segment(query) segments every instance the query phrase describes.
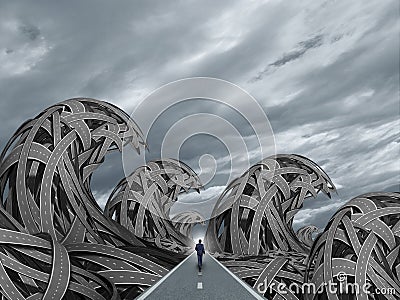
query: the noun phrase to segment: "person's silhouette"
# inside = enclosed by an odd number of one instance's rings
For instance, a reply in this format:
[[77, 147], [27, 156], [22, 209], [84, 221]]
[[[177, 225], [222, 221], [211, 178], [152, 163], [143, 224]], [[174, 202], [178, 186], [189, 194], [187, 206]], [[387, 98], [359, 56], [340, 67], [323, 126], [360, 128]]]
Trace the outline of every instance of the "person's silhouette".
[[202, 258], [205, 253], [204, 244], [203, 246], [202, 241], [203, 240], [199, 239], [199, 243], [197, 244], [196, 245], [195, 249], [197, 253], [198, 261], [198, 266], [199, 272], [201, 272], [202, 262]]

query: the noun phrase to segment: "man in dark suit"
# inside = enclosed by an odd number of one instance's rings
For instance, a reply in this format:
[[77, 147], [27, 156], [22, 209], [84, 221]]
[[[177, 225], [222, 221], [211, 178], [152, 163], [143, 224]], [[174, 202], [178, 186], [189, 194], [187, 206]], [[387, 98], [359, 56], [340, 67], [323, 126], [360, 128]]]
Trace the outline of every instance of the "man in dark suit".
[[199, 272], [201, 272], [202, 262], [202, 258], [205, 253], [204, 245], [202, 244], [202, 240], [200, 239], [198, 244], [196, 244], [195, 251], [196, 249], [198, 260], [198, 264]]

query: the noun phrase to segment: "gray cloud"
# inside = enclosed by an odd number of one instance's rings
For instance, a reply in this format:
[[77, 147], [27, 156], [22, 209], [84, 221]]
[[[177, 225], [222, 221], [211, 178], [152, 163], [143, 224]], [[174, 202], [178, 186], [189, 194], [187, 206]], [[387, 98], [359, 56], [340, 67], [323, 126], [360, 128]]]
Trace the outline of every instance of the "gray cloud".
[[323, 35], [317, 35], [307, 40], [299, 42], [296, 49], [284, 54], [283, 57], [269, 64], [270, 65], [250, 81], [252, 82], [257, 81], [263, 79], [264, 75], [270, 70], [270, 67], [280, 67], [290, 62], [298, 59], [302, 57], [308, 50], [322, 46], [323, 40]]
[[40, 35], [40, 31], [38, 27], [34, 26], [26, 25], [20, 25], [19, 28], [20, 32], [27, 37], [32, 41], [36, 40]]
[[286, 54], [280, 59], [270, 64], [270, 66], [279, 67], [284, 65], [289, 62], [297, 59], [304, 55], [309, 49], [316, 48], [322, 45], [322, 34], [317, 36], [310, 39], [299, 43], [299, 46], [301, 46], [299, 50], [295, 50]]
[[[336, 210], [336, 203], [347, 200], [359, 194], [376, 190], [398, 190], [400, 178], [399, 109], [398, 99], [399, 81], [399, 21], [397, 0], [309, 2], [262, 1], [208, 1], [197, 4], [193, 2], [127, 2], [116, 4], [105, 1], [31, 2], [3, 2], [0, 12], [0, 88], [2, 92], [0, 104], [0, 148], [4, 147], [8, 139], [20, 124], [56, 102], [79, 95], [107, 100], [130, 112], [140, 100], [153, 90], [168, 82], [190, 76], [212, 76], [231, 81], [245, 89], [257, 99], [265, 110], [276, 136], [277, 152], [298, 153], [309, 157], [321, 165], [338, 186], [339, 200], [317, 201], [298, 217], [302, 224], [317, 221], [319, 226]], [[168, 128], [184, 116], [197, 112], [213, 112], [230, 121], [248, 141], [250, 151], [256, 151], [255, 137], [247, 121], [228, 109], [202, 101], [185, 106], [178, 106], [165, 113], [153, 129], [151, 135], [149, 158], [157, 158], [160, 141]], [[110, 155], [94, 175], [92, 186], [101, 201], [123, 175], [121, 155], [117, 153]], [[212, 153], [220, 162], [229, 157], [218, 142], [207, 137], [199, 136], [185, 142], [181, 155], [190, 166], [198, 169], [198, 157], [203, 153]], [[230, 164], [221, 164], [217, 178], [210, 184], [210, 188], [222, 185], [223, 175], [230, 172]], [[128, 172], [141, 163], [141, 157], [135, 155]], [[189, 194], [193, 201], [199, 200], [199, 194]], [[158, 109], [148, 102], [148, 111]], [[305, 212], [316, 217], [305, 219]], [[264, 122], [255, 118], [252, 123]], [[146, 116], [132, 116], [140, 120]], [[246, 170], [233, 170], [239, 174]], [[177, 136], [173, 140], [178, 142], [181, 137]]]

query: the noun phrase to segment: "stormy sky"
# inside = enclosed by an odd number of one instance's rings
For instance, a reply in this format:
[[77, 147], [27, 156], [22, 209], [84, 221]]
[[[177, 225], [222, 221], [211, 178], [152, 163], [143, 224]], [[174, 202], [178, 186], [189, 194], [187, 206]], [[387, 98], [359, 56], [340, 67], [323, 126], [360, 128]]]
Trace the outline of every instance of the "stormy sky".
[[[399, 39], [399, 4], [397, 0], [345, 1], [271, 1], [122, 1], [117, 3], [112, 1], [0, 1], [0, 149], [4, 147], [7, 141], [23, 121], [36, 115], [48, 106], [73, 97], [90, 97], [112, 102], [131, 114], [140, 103], [142, 110], [134, 118], [142, 128], [158, 108], [152, 101], [142, 102], [154, 90], [170, 82], [189, 77], [213, 77], [228, 81], [248, 92], [255, 98], [266, 115], [274, 134], [276, 153], [299, 153], [318, 163], [330, 176], [339, 190], [332, 200], [322, 197], [306, 201], [305, 208], [296, 215], [296, 227], [312, 223], [322, 228], [333, 213], [346, 201], [363, 193], [377, 191], [399, 191], [400, 168]], [[226, 145], [235, 144], [238, 137], [224, 131], [212, 121], [208, 122], [192, 122], [193, 135], [182, 136], [182, 128], [170, 136], [170, 145], [180, 144], [179, 158], [200, 173], [199, 158], [203, 156], [203, 171], [211, 170], [207, 163], [211, 155], [217, 163], [217, 173], [201, 194], [192, 193], [181, 196], [180, 202], [191, 207], [201, 202], [208, 202], [199, 211], [208, 215], [212, 203], [225, 187], [228, 173], [240, 174], [246, 170], [235, 162], [242, 158], [239, 152], [229, 152]], [[146, 154], [131, 160], [127, 172], [131, 171], [145, 159], [157, 159], [161, 154], [162, 142], [169, 129], [183, 119], [196, 113], [211, 114], [229, 122], [237, 130], [236, 134], [246, 142], [248, 162], [255, 163], [265, 154], [258, 151], [255, 134], [249, 123], [262, 121], [257, 117], [245, 119], [237, 112], [246, 109], [246, 102], [237, 102], [237, 111], [219, 103], [202, 99], [194, 99], [169, 107], [154, 121], [147, 137], [150, 149]], [[102, 206], [112, 189], [124, 173], [121, 153], [112, 153], [95, 173], [91, 188]], [[206, 131], [219, 128], [218, 138], [200, 132], [199, 123]]]

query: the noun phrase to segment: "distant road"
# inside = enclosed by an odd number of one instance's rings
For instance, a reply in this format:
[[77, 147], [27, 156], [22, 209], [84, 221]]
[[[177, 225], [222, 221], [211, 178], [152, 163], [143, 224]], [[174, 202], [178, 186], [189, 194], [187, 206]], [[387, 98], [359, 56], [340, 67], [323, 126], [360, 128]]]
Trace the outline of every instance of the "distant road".
[[257, 293], [226, 269], [211, 256], [206, 254], [203, 259], [202, 275], [199, 275], [197, 267], [197, 259], [195, 251], [177, 267], [157, 284], [141, 295], [138, 299], [158, 300], [163, 299], [185, 300], [200, 299], [228, 299], [232, 300], [237, 299], [243, 300], [248, 299], [266, 299], [256, 294]]

